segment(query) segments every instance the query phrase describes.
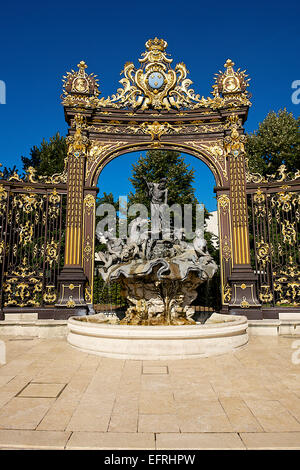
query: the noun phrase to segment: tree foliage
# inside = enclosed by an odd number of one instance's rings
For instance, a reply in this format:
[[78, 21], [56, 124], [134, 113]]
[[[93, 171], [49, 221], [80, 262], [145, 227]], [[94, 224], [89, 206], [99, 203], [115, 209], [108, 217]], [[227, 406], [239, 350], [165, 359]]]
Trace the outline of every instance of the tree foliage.
[[129, 204], [140, 203], [150, 208], [150, 202], [148, 196], [146, 183], [144, 178], [149, 182], [158, 182], [163, 178], [167, 178], [168, 194], [168, 203], [170, 206], [175, 203], [182, 204], [195, 204], [198, 202], [195, 196], [195, 190], [192, 185], [194, 178], [194, 170], [190, 169], [179, 152], [163, 150], [149, 150], [145, 156], [141, 155], [137, 163], [133, 165], [131, 182], [135, 190], [135, 193], [130, 192], [128, 198]]
[[246, 151], [250, 172], [257, 172], [265, 176], [268, 174], [274, 174], [281, 164], [285, 164], [288, 172], [296, 172], [300, 167], [300, 135], [299, 130], [300, 118], [295, 118], [292, 113], [288, 113], [286, 108], [275, 113], [274, 111], [270, 112], [259, 126], [258, 130], [252, 133], [247, 136]]
[[[149, 150], [145, 156], [141, 155], [137, 163], [132, 165], [132, 178], [129, 179], [136, 192], [130, 192], [128, 197], [129, 205], [136, 203], [144, 204], [150, 210], [150, 202], [146, 182], [158, 182], [163, 178], [167, 178], [168, 196], [168, 205], [171, 206], [174, 204], [191, 204], [195, 206], [199, 203], [195, 195], [195, 188], [193, 187], [195, 170], [186, 164], [180, 152], [164, 150]], [[206, 237], [208, 244], [208, 249], [214, 250], [211, 240], [211, 234], [206, 232]], [[204, 214], [205, 220], [211, 216], [205, 207]]]
[[65, 159], [67, 155], [67, 146], [66, 139], [57, 132], [56, 134], [47, 141], [44, 139], [39, 146], [33, 146], [30, 151], [30, 157], [26, 157], [22, 156], [21, 159], [23, 163], [23, 169], [25, 170], [30, 166], [35, 168], [37, 176], [50, 176], [56, 173], [60, 173], [64, 170]]
[[[10, 177], [15, 174], [19, 175], [20, 177], [22, 176], [20, 173], [18, 168], [17, 168], [15, 164], [13, 167], [6, 167], [0, 168], [0, 177], [6, 180]], [[1, 165], [0, 165], [1, 167], [3, 166]]]

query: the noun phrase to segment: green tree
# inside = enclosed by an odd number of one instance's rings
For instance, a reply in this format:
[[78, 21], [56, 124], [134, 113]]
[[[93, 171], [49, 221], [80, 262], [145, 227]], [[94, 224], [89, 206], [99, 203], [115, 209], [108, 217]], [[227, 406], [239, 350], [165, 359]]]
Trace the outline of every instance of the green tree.
[[30, 151], [30, 157], [26, 157], [22, 156], [21, 159], [23, 163], [23, 169], [25, 170], [31, 166], [35, 168], [37, 176], [50, 176], [57, 173], [61, 173], [64, 169], [65, 159], [67, 155], [67, 144], [64, 136], [60, 136], [59, 131], [48, 141], [44, 139], [39, 146], [33, 146]]
[[15, 164], [13, 167], [3, 167], [3, 169], [1, 168], [2, 166], [2, 164], [0, 164], [0, 178], [2, 178], [6, 180], [13, 175], [16, 174], [21, 177], [21, 174], [20, 174], [18, 169]]
[[285, 164], [287, 168], [288, 172], [296, 172], [300, 167], [300, 135], [299, 130], [300, 118], [295, 118], [292, 113], [288, 113], [286, 109], [277, 112], [271, 111], [259, 125], [258, 130], [252, 133], [247, 136], [246, 151], [250, 172], [257, 172], [265, 176], [268, 174], [274, 174], [281, 164]]
[[[149, 150], [145, 156], [141, 155], [137, 163], [132, 165], [132, 178], [129, 179], [136, 192], [130, 192], [128, 196], [128, 204], [140, 203], [145, 205], [150, 210], [150, 202], [146, 182], [157, 182], [163, 178], [167, 178], [168, 194], [168, 205], [179, 204], [193, 204], [195, 207], [198, 201], [195, 195], [195, 188], [193, 187], [195, 170], [186, 164], [180, 152], [163, 150]], [[211, 233], [206, 233], [206, 237], [208, 244], [208, 248], [214, 250], [211, 240]], [[210, 215], [205, 208], [204, 216], [206, 220]]]
[[132, 173], [132, 178], [129, 179], [135, 189], [135, 193], [130, 192], [128, 196], [129, 204], [138, 203], [144, 204], [149, 210], [150, 202], [147, 193], [147, 187], [144, 178], [149, 182], [157, 182], [163, 178], [167, 178], [168, 182], [168, 204], [171, 205], [175, 203], [182, 204], [195, 204], [198, 202], [195, 196], [195, 190], [192, 186], [194, 179], [194, 170], [189, 168], [184, 161], [184, 159], [179, 152], [163, 150], [149, 150], [145, 156], [141, 155], [137, 163], [133, 164]]

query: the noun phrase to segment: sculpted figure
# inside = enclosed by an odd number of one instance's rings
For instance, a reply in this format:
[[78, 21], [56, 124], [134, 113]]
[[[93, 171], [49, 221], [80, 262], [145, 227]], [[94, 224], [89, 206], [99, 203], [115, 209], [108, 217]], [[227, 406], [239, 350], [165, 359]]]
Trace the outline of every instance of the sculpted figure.
[[168, 189], [167, 188], [167, 178], [162, 178], [159, 183], [154, 183], [143, 180], [146, 182], [148, 190], [148, 194], [151, 201], [151, 218], [152, 224], [151, 231], [151, 235], [158, 238], [162, 228], [162, 216], [161, 207], [163, 204], [167, 204]]
[[166, 186], [167, 182], [167, 178], [162, 178], [159, 183], [155, 183], [149, 182], [144, 179], [147, 185], [148, 190], [148, 194], [151, 200], [152, 205], [153, 204], [158, 204], [158, 205], [167, 203], [167, 200], [168, 190]]
[[206, 255], [206, 241], [204, 237], [204, 230], [202, 229], [197, 229], [195, 233], [196, 233], [196, 236], [193, 241], [193, 246], [197, 254], [201, 256]]
[[131, 223], [128, 243], [138, 246], [140, 257], [142, 259], [144, 259], [146, 255], [146, 250], [148, 238], [148, 220], [142, 218], [139, 216]]
[[103, 268], [106, 270], [114, 264], [121, 260], [121, 256], [124, 245], [123, 239], [112, 237], [112, 230], [103, 233], [98, 231], [96, 231], [97, 238], [101, 243], [105, 243], [107, 246], [107, 253], [98, 252], [99, 257], [103, 264]]

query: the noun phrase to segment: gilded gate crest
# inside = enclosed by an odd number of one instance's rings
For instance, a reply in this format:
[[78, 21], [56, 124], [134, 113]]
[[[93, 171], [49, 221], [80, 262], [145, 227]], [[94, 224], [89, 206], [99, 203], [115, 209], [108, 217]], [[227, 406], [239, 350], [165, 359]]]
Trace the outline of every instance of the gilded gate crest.
[[88, 75], [85, 70], [88, 66], [82, 61], [78, 64], [79, 70], [68, 72], [64, 79], [63, 106], [83, 106], [87, 108], [128, 108], [145, 110], [150, 109], [160, 110], [181, 109], [193, 110], [204, 107], [214, 109], [228, 107], [247, 106], [251, 105], [247, 91], [248, 82], [244, 71], [234, 71], [233, 66], [234, 64], [229, 58], [225, 64], [225, 71], [216, 75], [212, 93], [213, 97], [203, 98], [190, 87], [193, 82], [187, 78], [188, 72], [186, 65], [182, 62], [171, 68], [172, 60], [166, 52], [167, 41], [156, 38], [146, 41], [146, 50], [139, 59], [140, 67], [136, 68], [133, 62], [127, 62], [122, 72], [124, 76], [120, 81], [122, 88], [118, 89], [116, 93], [109, 97], [99, 99], [98, 82], [94, 74]]

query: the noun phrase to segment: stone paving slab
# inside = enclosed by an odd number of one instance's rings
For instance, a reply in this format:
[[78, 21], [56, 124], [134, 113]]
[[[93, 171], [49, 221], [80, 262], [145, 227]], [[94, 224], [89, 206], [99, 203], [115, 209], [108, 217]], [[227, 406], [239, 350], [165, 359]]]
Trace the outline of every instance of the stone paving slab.
[[41, 431], [7, 430], [0, 430], [0, 448], [5, 449], [5, 448], [14, 449], [40, 449], [47, 450], [51, 449], [56, 450], [63, 450], [66, 445], [71, 433], [65, 432]]
[[155, 438], [154, 434], [150, 433], [94, 433], [74, 432], [71, 437], [66, 446], [66, 449], [71, 450], [102, 450], [100, 449], [109, 450], [124, 450], [128, 449], [135, 450], [141, 450], [155, 449]]
[[38, 383], [31, 383], [27, 386], [20, 392], [18, 396], [20, 397], [43, 398], [55, 398], [60, 394], [63, 389], [65, 385], [66, 384]]
[[162, 433], [157, 435], [156, 442], [156, 450], [186, 450], [190, 449], [197, 450], [243, 450], [246, 448], [239, 436], [235, 433], [184, 433], [178, 434]]
[[276, 433], [241, 433], [240, 436], [247, 449], [252, 450], [300, 450], [300, 432], [278, 432]]
[[95, 356], [74, 349], [63, 338], [35, 339], [1, 336], [6, 346], [7, 363], [0, 367], [0, 449], [105, 449], [109, 450], [136, 449], [300, 449], [300, 365], [292, 362], [294, 338], [253, 336], [246, 347], [235, 352], [213, 357], [188, 360], [156, 361], [117, 360]]

